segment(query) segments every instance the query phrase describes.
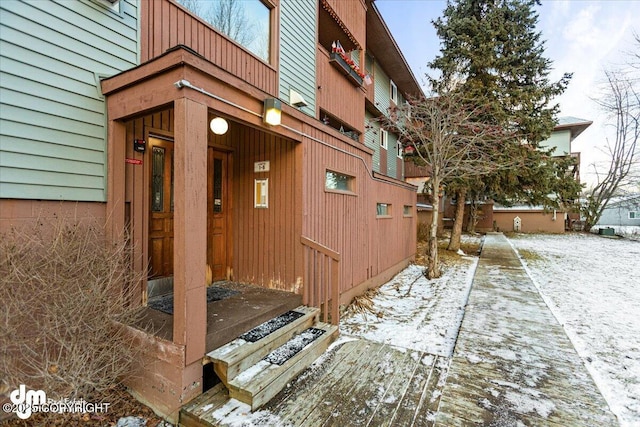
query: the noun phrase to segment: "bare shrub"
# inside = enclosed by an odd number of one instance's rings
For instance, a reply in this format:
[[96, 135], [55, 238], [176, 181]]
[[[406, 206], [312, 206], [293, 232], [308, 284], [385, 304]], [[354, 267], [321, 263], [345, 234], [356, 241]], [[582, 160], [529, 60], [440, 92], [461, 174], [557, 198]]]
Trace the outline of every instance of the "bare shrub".
[[429, 234], [430, 228], [430, 224], [423, 222], [419, 222], [417, 228], [417, 238], [418, 242], [424, 242], [428, 241]]
[[44, 390], [51, 399], [85, 399], [100, 396], [116, 385], [122, 376], [132, 374], [131, 369], [140, 352], [123, 325], [142, 321], [142, 308], [137, 305], [140, 275], [133, 272], [131, 265], [131, 248], [124, 239], [116, 243], [107, 243], [102, 226], [87, 223], [71, 224], [58, 219], [49, 224], [39, 220], [32, 230], [14, 230], [0, 238], [0, 347], [3, 353], [0, 357], [0, 385], [11, 390], [24, 383], [28, 388]]

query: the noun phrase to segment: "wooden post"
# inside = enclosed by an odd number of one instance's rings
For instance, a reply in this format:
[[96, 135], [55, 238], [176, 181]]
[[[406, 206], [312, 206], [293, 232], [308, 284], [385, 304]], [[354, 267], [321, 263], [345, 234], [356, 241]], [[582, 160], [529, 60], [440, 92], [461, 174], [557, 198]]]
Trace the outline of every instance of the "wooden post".
[[207, 216], [207, 106], [186, 98], [180, 98], [175, 101], [174, 191], [174, 310], [173, 339], [175, 343], [185, 346], [185, 366], [200, 360], [204, 356], [206, 335], [206, 262], [207, 244], [206, 240]]

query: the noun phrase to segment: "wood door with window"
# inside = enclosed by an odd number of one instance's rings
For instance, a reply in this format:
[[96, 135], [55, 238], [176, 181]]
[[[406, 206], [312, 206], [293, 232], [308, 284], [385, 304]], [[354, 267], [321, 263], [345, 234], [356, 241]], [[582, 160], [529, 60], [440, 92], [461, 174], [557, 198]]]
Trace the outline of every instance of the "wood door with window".
[[229, 187], [230, 174], [229, 167], [229, 153], [219, 151], [209, 146], [208, 153], [208, 192], [208, 216], [207, 234], [208, 238], [207, 249], [207, 262], [211, 268], [213, 280], [222, 280], [230, 278], [230, 263], [229, 230], [230, 200]]
[[151, 165], [150, 170], [150, 197], [149, 240], [150, 278], [168, 277], [173, 275], [173, 243], [174, 233], [173, 229], [174, 215], [174, 182], [173, 159], [173, 142], [149, 137], [149, 148]]

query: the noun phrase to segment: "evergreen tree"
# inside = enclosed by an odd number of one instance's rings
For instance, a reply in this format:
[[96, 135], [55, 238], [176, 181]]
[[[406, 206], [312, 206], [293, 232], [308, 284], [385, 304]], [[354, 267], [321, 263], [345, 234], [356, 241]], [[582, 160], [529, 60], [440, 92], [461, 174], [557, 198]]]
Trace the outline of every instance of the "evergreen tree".
[[500, 142], [504, 153], [509, 156], [521, 155], [523, 167], [500, 171], [468, 185], [470, 194], [477, 194], [480, 187], [490, 196], [502, 201], [521, 201], [532, 204], [541, 202], [549, 204], [554, 202], [546, 196], [560, 185], [552, 177], [565, 181], [563, 174], [556, 175], [556, 170], [565, 166], [550, 158], [550, 153], [538, 150], [539, 143], [549, 137], [554, 127], [558, 107], [550, 101], [564, 91], [571, 77], [569, 73], [557, 82], [550, 81], [551, 61], [544, 57], [544, 43], [535, 28], [539, 18], [533, 7], [540, 4], [538, 0], [449, 0], [442, 16], [433, 22], [441, 41], [441, 52], [429, 65], [440, 72], [440, 76], [428, 78], [436, 93], [461, 92], [474, 105], [483, 106], [479, 121], [501, 127], [513, 137]]

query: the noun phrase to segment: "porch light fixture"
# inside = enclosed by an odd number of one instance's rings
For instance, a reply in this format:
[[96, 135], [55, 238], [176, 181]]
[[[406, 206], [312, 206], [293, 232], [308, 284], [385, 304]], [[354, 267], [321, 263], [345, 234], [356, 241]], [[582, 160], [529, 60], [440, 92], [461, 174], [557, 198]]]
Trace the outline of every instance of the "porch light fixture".
[[264, 108], [263, 119], [264, 123], [274, 126], [281, 124], [281, 103], [278, 99], [272, 98], [267, 98], [264, 102]]
[[220, 117], [216, 117], [210, 121], [210, 128], [213, 133], [217, 135], [221, 135], [225, 134], [228, 130], [228, 123], [224, 118]]

